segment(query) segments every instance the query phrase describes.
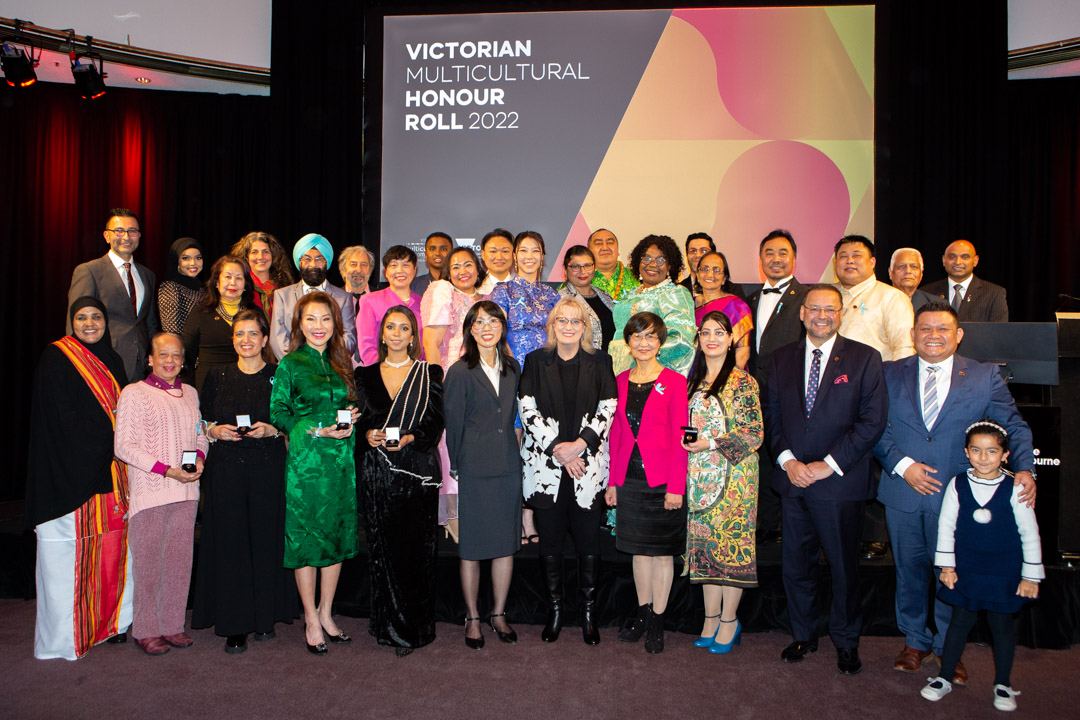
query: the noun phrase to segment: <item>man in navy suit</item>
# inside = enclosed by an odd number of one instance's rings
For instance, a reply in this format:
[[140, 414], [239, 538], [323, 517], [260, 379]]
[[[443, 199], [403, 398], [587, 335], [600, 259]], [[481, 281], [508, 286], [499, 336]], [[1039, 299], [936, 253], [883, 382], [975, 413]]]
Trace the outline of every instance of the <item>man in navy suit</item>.
[[859, 547], [865, 501], [874, 497], [875, 489], [870, 469], [871, 451], [885, 429], [889, 406], [880, 353], [870, 346], [838, 336], [844, 304], [840, 291], [830, 285], [814, 285], [808, 290], [799, 313], [806, 331], [805, 337], [774, 352], [767, 387], [765, 414], [768, 445], [783, 472], [774, 473], [773, 488], [783, 496], [782, 575], [794, 641], [781, 653], [784, 662], [798, 662], [817, 649], [818, 614], [815, 608], [819, 580], [818, 555], [822, 550], [831, 568], [833, 597], [829, 624], [830, 634], [838, 653], [837, 667], [842, 674], [857, 674], [861, 669], [858, 651], [861, 617], [858, 578]]
[[[754, 324], [751, 340], [750, 370], [759, 384], [760, 396], [765, 397], [767, 376], [773, 354], [777, 349], [800, 339], [806, 333], [800, 318], [800, 309], [807, 290], [794, 276], [797, 246], [790, 232], [776, 228], [759, 243], [759, 266], [765, 278], [763, 287], [751, 295], [748, 302], [753, 314]], [[758, 544], [780, 540], [780, 498], [771, 488], [774, 466], [766, 444], [759, 451], [759, 481], [757, 539]]]
[[1008, 322], [1009, 318], [1005, 288], [974, 276], [973, 272], [980, 259], [972, 243], [962, 239], [949, 244], [941, 261], [949, 278], [930, 283], [922, 288], [927, 294], [942, 299], [958, 312], [959, 322]]
[[[894, 669], [915, 673], [932, 651], [940, 657], [952, 609], [940, 600], [934, 599], [935, 634], [928, 627], [928, 594], [933, 576], [933, 561], [943, 489], [952, 477], [963, 474], [969, 465], [963, 452], [966, 427], [979, 420], [992, 419], [1009, 432], [1010, 462], [1018, 484], [1025, 485], [1024, 500], [1034, 503], [1034, 459], [1031, 431], [1021, 417], [1011, 395], [995, 366], [979, 363], [955, 354], [964, 332], [958, 326], [957, 312], [949, 305], [937, 300], [917, 309], [912, 336], [917, 355], [885, 364], [884, 372], [889, 395], [889, 425], [873, 451], [883, 467], [877, 498], [886, 506], [886, 518], [896, 569], [896, 612], [898, 628], [905, 634], [905, 646], [894, 662]], [[959, 663], [952, 681], [963, 685], [967, 679], [967, 670]]]
[[[103, 235], [111, 249], [102, 257], [79, 265], [74, 270], [68, 294], [68, 306], [80, 297], [89, 296], [97, 298], [106, 306], [113, 348], [123, 360], [129, 383], [145, 378], [151, 338], [158, 330], [158, 315], [156, 307], [156, 278], [149, 269], [133, 260], [133, 254], [138, 249], [141, 237], [139, 221], [134, 212], [124, 208], [111, 209]], [[71, 332], [70, 317], [67, 324], [67, 332]]]

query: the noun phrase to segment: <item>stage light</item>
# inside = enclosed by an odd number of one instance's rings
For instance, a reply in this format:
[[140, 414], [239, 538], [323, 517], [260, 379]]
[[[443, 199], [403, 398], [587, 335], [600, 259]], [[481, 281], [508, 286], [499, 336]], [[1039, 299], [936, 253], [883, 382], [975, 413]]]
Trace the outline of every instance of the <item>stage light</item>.
[[77, 90], [84, 99], [91, 100], [99, 98], [107, 92], [104, 80], [107, 74], [103, 72], [103, 62], [100, 56], [90, 53], [76, 54], [71, 52], [71, 69]]
[[23, 49], [5, 42], [0, 45], [0, 59], [7, 84], [13, 87], [26, 87], [34, 84], [37, 80], [34, 68], [36, 63], [31, 60]]

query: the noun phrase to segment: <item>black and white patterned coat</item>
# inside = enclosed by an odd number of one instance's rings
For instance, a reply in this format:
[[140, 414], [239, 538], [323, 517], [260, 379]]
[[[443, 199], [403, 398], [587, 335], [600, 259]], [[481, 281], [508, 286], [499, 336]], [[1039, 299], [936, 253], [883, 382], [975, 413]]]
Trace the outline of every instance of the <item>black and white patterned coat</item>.
[[[523, 494], [528, 505], [536, 509], [545, 509], [554, 505], [560, 488], [562, 467], [552, 455], [552, 450], [559, 442], [559, 423], [564, 414], [564, 394], [556, 351], [541, 348], [529, 354], [526, 358], [519, 387], [519, 412], [524, 432], [521, 453], [523, 464]], [[573, 417], [579, 418], [577, 437], [583, 440], [588, 448], [584, 451], [585, 473], [573, 482], [576, 503], [583, 509], [595, 509], [600, 494], [606, 485], [609, 463], [608, 434], [617, 403], [617, 389], [610, 355], [598, 352], [591, 353], [581, 350], [578, 354], [578, 375], [574, 395], [576, 399]]]

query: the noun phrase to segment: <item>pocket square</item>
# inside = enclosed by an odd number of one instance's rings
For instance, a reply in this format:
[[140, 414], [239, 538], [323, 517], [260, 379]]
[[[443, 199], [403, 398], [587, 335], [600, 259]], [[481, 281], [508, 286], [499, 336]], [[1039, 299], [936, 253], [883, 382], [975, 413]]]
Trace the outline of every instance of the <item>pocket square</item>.
[[833, 385], [848, 383], [848, 378], [847, 373], [838, 377], [834, 381]]

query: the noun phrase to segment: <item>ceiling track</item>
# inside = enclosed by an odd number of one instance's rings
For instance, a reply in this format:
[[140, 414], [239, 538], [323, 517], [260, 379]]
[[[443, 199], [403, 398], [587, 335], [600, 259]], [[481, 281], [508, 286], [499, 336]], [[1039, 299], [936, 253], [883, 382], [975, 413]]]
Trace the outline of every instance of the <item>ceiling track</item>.
[[[186, 76], [266, 87], [270, 86], [270, 70], [266, 68], [228, 63], [157, 51], [93, 38], [92, 50], [105, 62]], [[77, 35], [68, 30], [59, 30], [37, 26], [20, 20], [19, 32], [16, 38], [16, 20], [0, 17], [0, 36], [16, 44], [25, 41], [37, 48], [53, 52], [66, 53], [74, 49], [78, 54], [87, 50], [87, 36]]]
[[1080, 59], [1080, 37], [1057, 42], [1017, 49], [1009, 52], [1008, 63], [1008, 70], [1015, 70], [1048, 65]]

